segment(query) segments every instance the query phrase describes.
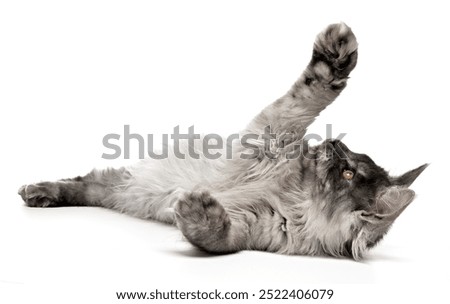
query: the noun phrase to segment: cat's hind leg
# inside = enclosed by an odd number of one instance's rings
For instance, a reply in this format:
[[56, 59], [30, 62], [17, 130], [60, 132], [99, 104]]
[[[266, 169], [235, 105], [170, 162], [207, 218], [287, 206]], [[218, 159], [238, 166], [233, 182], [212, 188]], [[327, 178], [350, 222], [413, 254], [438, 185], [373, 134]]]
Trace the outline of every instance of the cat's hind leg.
[[20, 188], [18, 193], [29, 207], [47, 207], [70, 206], [102, 206], [102, 202], [118, 187], [125, 184], [130, 175], [126, 169], [116, 169], [94, 170], [85, 176], [69, 179], [65, 179], [54, 182], [42, 182], [34, 184], [25, 185]]
[[247, 238], [247, 233], [245, 227], [240, 223], [232, 218], [218, 201], [207, 192], [191, 192], [184, 195], [175, 205], [176, 222], [185, 237], [194, 245], [207, 252], [223, 254], [235, 252], [246, 248]]

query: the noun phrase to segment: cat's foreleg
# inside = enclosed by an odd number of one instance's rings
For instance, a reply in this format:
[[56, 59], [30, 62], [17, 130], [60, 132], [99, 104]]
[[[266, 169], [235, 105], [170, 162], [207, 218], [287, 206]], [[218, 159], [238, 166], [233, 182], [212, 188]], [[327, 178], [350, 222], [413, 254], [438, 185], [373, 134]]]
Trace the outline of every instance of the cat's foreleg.
[[318, 35], [314, 44], [312, 59], [303, 73], [288, 92], [275, 102], [264, 109], [249, 125], [246, 132], [254, 134], [262, 134], [265, 128], [270, 125], [272, 133], [278, 134], [287, 133], [293, 133], [302, 138], [305, 134], [307, 128], [314, 120], [328, 105], [332, 103], [345, 87], [349, 75], [357, 63], [357, 41], [350, 28], [344, 23], [330, 25]]
[[240, 221], [232, 217], [218, 201], [207, 192], [191, 192], [186, 194], [179, 200], [175, 206], [176, 222], [185, 237], [194, 245], [205, 251], [212, 253], [229, 253], [247, 249], [249, 232], [247, 227]]

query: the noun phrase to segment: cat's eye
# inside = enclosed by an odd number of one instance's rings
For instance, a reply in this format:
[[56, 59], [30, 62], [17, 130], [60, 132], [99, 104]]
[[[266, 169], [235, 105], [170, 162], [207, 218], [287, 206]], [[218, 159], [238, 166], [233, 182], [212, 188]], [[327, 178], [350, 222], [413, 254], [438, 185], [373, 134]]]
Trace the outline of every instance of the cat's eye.
[[352, 180], [354, 176], [354, 175], [353, 171], [349, 170], [345, 170], [344, 169], [343, 174], [344, 179], [348, 180]]

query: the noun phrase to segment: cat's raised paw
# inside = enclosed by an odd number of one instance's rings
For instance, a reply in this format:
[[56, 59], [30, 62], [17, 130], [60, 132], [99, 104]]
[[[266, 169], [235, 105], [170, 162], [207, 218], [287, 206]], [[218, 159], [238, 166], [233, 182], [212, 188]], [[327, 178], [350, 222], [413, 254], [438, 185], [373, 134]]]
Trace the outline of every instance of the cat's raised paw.
[[357, 63], [357, 50], [358, 44], [355, 36], [350, 28], [350, 27], [343, 23], [329, 25], [323, 32], [318, 35], [314, 44], [313, 56], [312, 63], [314, 71], [320, 76], [324, 78], [331, 78], [329, 80], [346, 79]]
[[175, 211], [177, 223], [184, 236], [192, 243], [197, 246], [208, 251], [213, 251], [214, 244], [225, 239], [231, 224], [229, 217], [222, 205], [213, 197], [207, 192], [191, 192], [186, 194], [179, 200], [175, 206]]
[[18, 191], [18, 193], [29, 207], [51, 207], [57, 205], [58, 188], [55, 184], [47, 182], [42, 183], [26, 185], [22, 186]]

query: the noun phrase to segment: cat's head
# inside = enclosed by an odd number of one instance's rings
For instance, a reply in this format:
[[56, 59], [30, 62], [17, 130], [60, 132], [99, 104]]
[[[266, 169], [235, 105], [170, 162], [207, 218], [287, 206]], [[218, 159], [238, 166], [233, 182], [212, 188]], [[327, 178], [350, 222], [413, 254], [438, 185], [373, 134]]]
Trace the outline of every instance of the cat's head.
[[352, 152], [341, 142], [337, 140], [328, 140], [316, 147], [315, 185], [316, 191], [314, 191], [315, 201], [319, 202], [321, 216], [325, 217], [328, 226], [330, 238], [324, 235], [320, 241], [325, 252], [332, 255], [349, 256], [355, 259], [360, 259], [364, 252], [376, 245], [384, 236], [394, 221], [414, 199], [415, 193], [408, 188], [427, 166], [427, 164], [423, 165], [400, 176], [390, 176], [387, 171], [375, 164], [373, 160], [366, 155]]

